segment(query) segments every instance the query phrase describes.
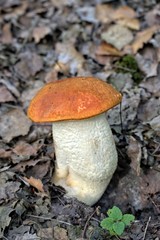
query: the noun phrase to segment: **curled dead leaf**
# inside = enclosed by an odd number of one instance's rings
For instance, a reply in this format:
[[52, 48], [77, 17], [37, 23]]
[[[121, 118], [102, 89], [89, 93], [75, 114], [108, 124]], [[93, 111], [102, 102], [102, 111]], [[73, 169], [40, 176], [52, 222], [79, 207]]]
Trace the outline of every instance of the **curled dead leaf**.
[[102, 55], [117, 56], [122, 56], [123, 54], [123, 53], [111, 45], [107, 43], [103, 42], [97, 47], [96, 52], [97, 55], [101, 55], [104, 56]]
[[111, 6], [112, 5], [106, 4], [98, 4], [96, 7], [96, 17], [100, 22], [105, 23], [110, 23], [112, 20], [112, 14], [114, 10]]
[[51, 32], [51, 29], [49, 27], [45, 26], [39, 26], [41, 27], [37, 27], [33, 29], [33, 31], [32, 35], [35, 42], [35, 43], [39, 43], [41, 39], [42, 39]]
[[159, 28], [159, 26], [155, 26], [148, 28], [143, 31], [138, 33], [136, 37], [136, 38], [131, 46], [132, 46], [132, 49], [134, 54], [138, 52], [137, 51], [143, 47], [143, 45], [149, 41], [153, 35]]
[[43, 185], [42, 181], [39, 179], [37, 179], [33, 177], [28, 178], [24, 177], [24, 180], [32, 186], [36, 188], [38, 191], [43, 192], [44, 192]]
[[116, 22], [119, 24], [134, 30], [139, 30], [140, 28], [140, 24], [139, 20], [134, 18], [135, 19], [127, 18], [122, 18], [124, 19], [120, 19]]
[[121, 6], [112, 13], [112, 19], [116, 20], [126, 18], [134, 18], [136, 17], [136, 13], [131, 7], [127, 6]]

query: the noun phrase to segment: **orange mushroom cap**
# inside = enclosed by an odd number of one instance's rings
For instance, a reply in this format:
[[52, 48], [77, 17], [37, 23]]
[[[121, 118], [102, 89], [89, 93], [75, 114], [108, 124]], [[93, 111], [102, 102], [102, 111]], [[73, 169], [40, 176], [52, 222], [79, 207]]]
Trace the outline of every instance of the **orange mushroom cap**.
[[101, 80], [91, 77], [74, 77], [58, 81], [49, 83], [44, 86], [37, 94], [32, 100], [28, 109], [28, 116], [32, 121], [37, 122], [52, 122], [66, 120], [78, 120], [87, 118], [95, 116], [104, 112], [110, 109], [121, 102], [122, 96], [117, 90], [110, 85]]

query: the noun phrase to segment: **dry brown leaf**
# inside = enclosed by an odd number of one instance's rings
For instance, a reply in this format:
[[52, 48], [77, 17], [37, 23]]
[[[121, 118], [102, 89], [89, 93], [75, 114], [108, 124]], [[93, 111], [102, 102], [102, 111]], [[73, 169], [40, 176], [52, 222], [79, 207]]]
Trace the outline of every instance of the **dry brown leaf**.
[[[122, 6], [116, 9], [115, 9], [108, 4], [98, 4], [96, 7], [96, 18], [100, 21], [104, 23], [109, 23], [113, 21], [117, 21], [115, 22], [122, 20], [122, 24], [132, 29], [139, 29], [139, 22], [136, 18], [135, 20], [136, 14], [136, 12], [131, 8], [127, 6]], [[129, 23], [127, 24], [127, 19]]]
[[124, 19], [120, 19], [116, 22], [119, 24], [134, 30], [139, 30], [140, 28], [140, 24], [139, 20], [134, 18], [135, 19], [127, 18], [122, 18]]
[[104, 55], [115, 56], [122, 56], [123, 54], [123, 53], [111, 45], [107, 43], [103, 42], [97, 47], [96, 52], [96, 54], [99, 55], [106, 56]]
[[55, 226], [54, 229], [54, 239], [57, 240], [69, 240], [68, 236], [67, 235], [67, 230], [63, 228], [61, 228], [57, 226]]
[[39, 179], [37, 179], [33, 177], [28, 178], [24, 177], [24, 180], [32, 186], [34, 187], [41, 192], [44, 192], [43, 185], [42, 181]]
[[136, 17], [136, 13], [131, 7], [127, 6], [121, 6], [112, 13], [112, 19], [116, 20], [126, 18], [134, 18]]
[[148, 28], [143, 31], [138, 33], [135, 40], [134, 41], [131, 46], [132, 46], [132, 49], [134, 54], [138, 52], [137, 51], [143, 47], [143, 45], [149, 41], [154, 33], [159, 29], [159, 26], [155, 26]]
[[8, 44], [12, 43], [13, 39], [12, 38], [11, 27], [10, 23], [7, 23], [3, 26], [2, 31], [2, 35], [1, 39], [2, 43], [7, 44]]
[[16, 102], [15, 101], [15, 99], [8, 89], [4, 86], [0, 86], [0, 103], [12, 101]]
[[43, 178], [47, 173], [48, 172], [50, 167], [51, 161], [50, 162], [48, 158], [47, 162], [46, 160], [42, 162], [42, 161], [31, 168], [30, 167], [27, 171], [27, 175], [30, 176], [34, 176], [34, 177], [39, 179], [43, 179]]
[[39, 26], [41, 27], [37, 27], [33, 29], [33, 31], [32, 35], [34, 39], [35, 42], [38, 43], [39, 43], [41, 39], [42, 39], [51, 32], [51, 29], [49, 27], [45, 26]]
[[10, 158], [12, 153], [12, 151], [7, 149], [4, 149], [0, 148], [0, 155], [1, 159], [4, 158]]
[[26, 169], [27, 168], [34, 166], [39, 162], [42, 160], [40, 159], [30, 159], [32, 160], [23, 161], [19, 163], [12, 168], [12, 170], [20, 172], [24, 172]]
[[104, 4], [99, 4], [97, 5], [96, 6], [96, 17], [100, 22], [105, 23], [110, 23], [112, 20], [112, 14], [114, 10], [113, 9], [111, 6], [112, 5]]
[[36, 154], [36, 149], [31, 145], [23, 141], [19, 141], [16, 145], [14, 149], [13, 147], [13, 152], [14, 154], [12, 156], [12, 162], [15, 163], [19, 163], [20, 161], [24, 161], [29, 159], [31, 155], [32, 156], [35, 156]]
[[40, 228], [38, 232], [38, 236], [42, 237], [40, 238], [42, 239], [46, 239], [46, 235], [48, 239], [55, 239], [53, 238], [54, 230], [54, 229], [50, 227], [51, 228]]

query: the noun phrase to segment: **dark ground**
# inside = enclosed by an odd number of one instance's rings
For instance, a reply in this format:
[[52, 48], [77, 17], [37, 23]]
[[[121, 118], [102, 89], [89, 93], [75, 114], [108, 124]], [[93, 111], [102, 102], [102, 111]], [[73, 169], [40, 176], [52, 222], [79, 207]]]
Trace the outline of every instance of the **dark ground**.
[[[0, 239], [15, 240], [43, 239], [68, 240], [89, 239], [95, 240], [112, 239], [107, 232], [101, 229], [99, 223], [106, 215], [108, 209], [115, 205], [125, 213], [135, 214], [136, 220], [119, 239], [131, 240], [160, 240], [160, 98], [160, 34], [159, 30], [160, 18], [160, 6], [156, 0], [140, 1], [136, 0], [108, 1], [96, 0], [90, 1], [74, 0], [41, 0], [37, 1], [13, 0], [0, 0], [0, 7], [0, 97], [0, 202]], [[123, 93], [122, 105], [115, 108], [107, 114], [114, 135], [119, 156], [118, 168], [107, 190], [99, 202], [94, 207], [89, 207], [73, 199], [65, 199], [63, 190], [52, 185], [51, 178], [54, 168], [54, 151], [51, 133], [51, 125], [34, 124], [27, 118], [26, 111], [30, 101], [35, 94], [46, 82], [70, 76], [88, 76], [93, 75], [113, 84]], [[118, 36], [114, 37], [112, 27], [116, 25]], [[117, 48], [110, 47], [106, 42]], [[122, 116], [122, 123], [120, 119], [120, 111]], [[121, 8], [126, 4], [128, 8]], [[107, 36], [109, 31], [112, 37]], [[123, 23], [124, 29], [120, 28]]]

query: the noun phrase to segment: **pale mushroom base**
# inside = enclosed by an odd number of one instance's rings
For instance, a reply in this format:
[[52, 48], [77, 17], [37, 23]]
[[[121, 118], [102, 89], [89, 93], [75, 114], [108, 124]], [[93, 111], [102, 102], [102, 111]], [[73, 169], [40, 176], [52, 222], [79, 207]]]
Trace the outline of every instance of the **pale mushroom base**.
[[53, 123], [53, 134], [56, 156], [56, 161], [55, 172], [53, 178], [53, 184], [61, 186], [66, 190], [66, 196], [70, 197], [74, 197], [88, 205], [92, 205], [96, 203], [100, 198], [104, 192], [111, 179], [114, 172], [117, 166], [117, 153], [114, 141], [111, 130], [104, 114], [102, 114], [95, 117], [83, 120], [66, 121], [58, 122]]

